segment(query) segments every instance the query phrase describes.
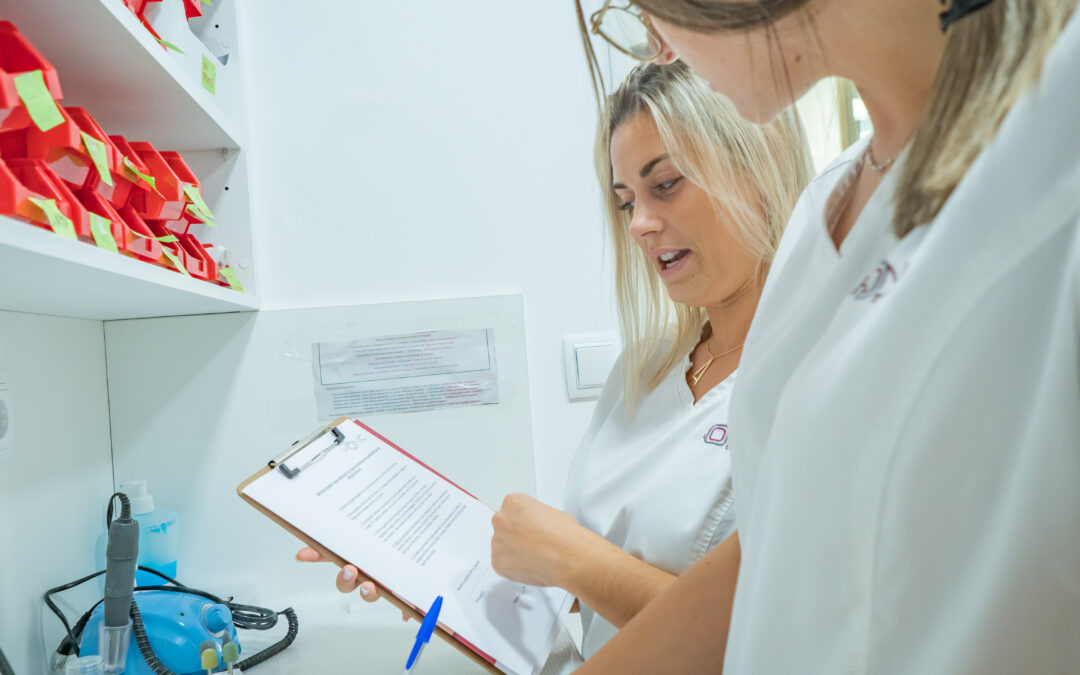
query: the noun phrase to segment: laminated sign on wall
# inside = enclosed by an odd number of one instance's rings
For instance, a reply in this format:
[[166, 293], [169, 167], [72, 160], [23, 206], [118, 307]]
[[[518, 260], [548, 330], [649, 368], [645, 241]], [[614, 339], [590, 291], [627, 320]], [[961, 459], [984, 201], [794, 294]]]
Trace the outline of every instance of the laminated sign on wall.
[[313, 343], [313, 364], [318, 412], [323, 419], [347, 415], [421, 411], [449, 407], [498, 404], [498, 377], [492, 329], [435, 331], [374, 337], [334, 342]]

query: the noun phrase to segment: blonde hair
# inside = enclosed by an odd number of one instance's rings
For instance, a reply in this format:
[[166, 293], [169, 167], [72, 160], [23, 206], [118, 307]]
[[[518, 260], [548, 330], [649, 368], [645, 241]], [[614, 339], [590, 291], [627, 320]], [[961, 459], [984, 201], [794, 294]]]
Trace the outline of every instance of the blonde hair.
[[754, 284], [762, 284], [792, 209], [814, 172], [801, 125], [790, 111], [761, 127], [743, 120], [725, 97], [712, 91], [704, 80], [694, 75], [685, 64], [678, 62], [668, 65], [644, 64], [636, 67], [606, 103], [596, 140], [595, 158], [614, 254], [616, 300], [624, 348], [622, 362], [625, 398], [633, 411], [643, 394], [655, 388], [699, 341], [707, 317], [704, 309], [671, 301], [652, 263], [629, 234], [630, 214], [621, 208], [612, 186], [611, 141], [615, 129], [638, 114], [647, 113], [656, 125], [662, 143], [683, 175], [709, 195], [721, 223], [732, 230], [735, 239], [759, 260]]
[[[911, 151], [901, 171], [896, 197], [894, 230], [900, 238], [919, 225], [933, 220], [982, 150], [992, 141], [1003, 119], [1019, 97], [1039, 79], [1044, 60], [1077, 6], [1077, 0], [995, 0], [948, 27], [945, 49], [921, 123], [911, 141]], [[810, 0], [769, 0], [729, 2], [694, 0], [635, 0], [635, 4], [648, 13], [674, 25], [704, 33], [769, 27], [783, 16], [808, 6]]]

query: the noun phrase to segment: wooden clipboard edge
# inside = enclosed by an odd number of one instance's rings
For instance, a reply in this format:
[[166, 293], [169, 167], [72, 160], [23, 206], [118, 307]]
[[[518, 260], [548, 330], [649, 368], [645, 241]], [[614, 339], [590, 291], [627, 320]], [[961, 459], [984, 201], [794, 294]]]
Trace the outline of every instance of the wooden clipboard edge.
[[[247, 486], [274, 470], [267, 465], [238, 485], [237, 490], [238, 496], [306, 544], [317, 551], [340, 568], [347, 564], [345, 560], [243, 492]], [[502, 675], [503, 671], [497, 668], [493, 662], [480, 654], [471, 644], [440, 625], [436, 625], [435, 633], [461, 653], [490, 673]], [[423, 617], [418, 610], [394, 594], [377, 581], [369, 577], [357, 566], [360, 572], [358, 582], [371, 581], [376, 585], [382, 598], [418, 622], [423, 622]], [[326, 427], [336, 427], [350, 419], [343, 416]]]

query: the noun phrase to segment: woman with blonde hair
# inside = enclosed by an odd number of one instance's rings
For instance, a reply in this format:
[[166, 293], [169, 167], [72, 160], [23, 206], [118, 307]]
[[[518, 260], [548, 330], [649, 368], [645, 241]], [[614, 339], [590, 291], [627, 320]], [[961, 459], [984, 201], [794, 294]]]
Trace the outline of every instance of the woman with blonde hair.
[[[734, 532], [735, 516], [728, 451], [728, 403], [744, 338], [787, 217], [813, 171], [800, 125], [790, 113], [762, 127], [742, 120], [731, 104], [680, 63], [637, 66], [609, 99], [596, 138], [596, 163], [614, 255], [615, 285], [624, 350], [608, 380], [569, 472], [564, 513], [522, 494], [509, 495], [493, 520], [492, 565], [497, 573], [519, 583], [566, 588], [581, 602], [584, 656], [588, 658], [674, 578]], [[544, 672], [566, 672], [577, 660], [558, 648]]]
[[644, 59], [682, 58], [751, 121], [768, 122], [826, 74], [847, 77], [858, 86], [876, 130], [811, 182], [791, 217], [749, 333], [731, 406], [733, 481], [738, 510], [738, 535], [712, 551], [666, 588], [585, 666], [581, 673], [820, 673], [948, 675], [1075, 672], [1080, 660], [1080, 538], [1075, 531], [1080, 504], [1080, 29], [1075, 0], [740, 0], [638, 0], [638, 9], [608, 2], [581, 27]]

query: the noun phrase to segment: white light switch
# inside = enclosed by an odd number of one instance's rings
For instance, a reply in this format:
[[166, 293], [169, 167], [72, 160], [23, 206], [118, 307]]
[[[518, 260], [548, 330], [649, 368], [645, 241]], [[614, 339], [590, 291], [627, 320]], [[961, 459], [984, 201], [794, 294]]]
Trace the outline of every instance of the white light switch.
[[564, 338], [564, 364], [568, 396], [572, 400], [597, 399], [619, 354], [618, 340], [614, 333], [603, 334], [581, 335]]

